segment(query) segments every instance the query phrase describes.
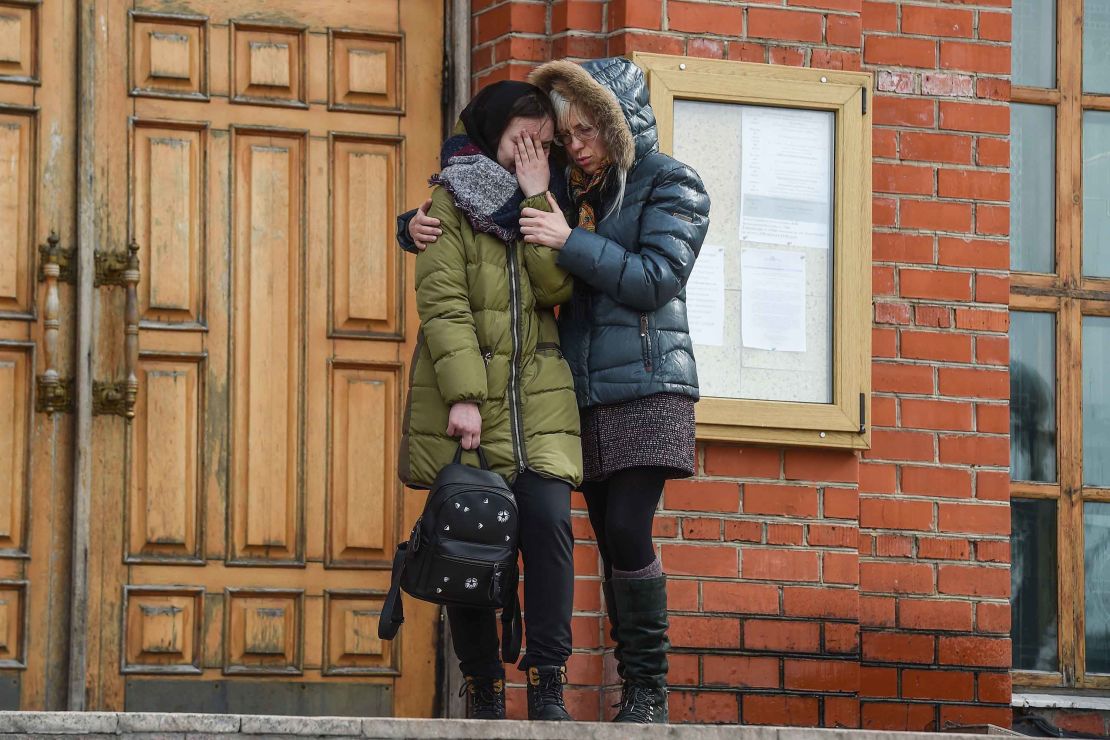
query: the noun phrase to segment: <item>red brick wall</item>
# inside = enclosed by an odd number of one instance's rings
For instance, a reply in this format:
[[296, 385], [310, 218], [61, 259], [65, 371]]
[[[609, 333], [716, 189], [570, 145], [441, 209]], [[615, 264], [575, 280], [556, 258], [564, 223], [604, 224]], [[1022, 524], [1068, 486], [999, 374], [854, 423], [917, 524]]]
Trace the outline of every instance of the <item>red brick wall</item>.
[[[472, 65], [475, 87], [501, 78], [523, 79], [537, 62], [565, 56], [588, 58], [640, 50], [766, 63], [867, 70], [874, 72], [874, 237], [873, 448], [864, 454], [715, 444], [699, 446], [699, 478], [668, 486], [655, 534], [670, 577], [672, 717], [676, 720], [904, 729], [942, 729], [950, 723], [1010, 723], [1008, 428], [1007, 397], [1009, 0], [960, 0], [926, 3], [889, 0], [766, 0], [738, 2], [691, 0], [474, 0]], [[596, 686], [615, 686], [601, 606], [597, 559], [584, 511], [577, 511], [575, 655], [570, 664], [572, 710], [582, 720], [609, 716], [611, 692], [599, 701]], [[520, 688], [509, 702], [515, 715], [523, 713]]]
[[863, 2], [864, 65], [876, 75], [874, 118], [874, 283], [873, 448], [862, 456], [860, 479], [862, 668], [860, 693], [864, 726], [904, 729], [942, 728], [949, 723], [1009, 723], [1010, 665], [1008, 454], [1008, 316], [1009, 0], [963, 3]]

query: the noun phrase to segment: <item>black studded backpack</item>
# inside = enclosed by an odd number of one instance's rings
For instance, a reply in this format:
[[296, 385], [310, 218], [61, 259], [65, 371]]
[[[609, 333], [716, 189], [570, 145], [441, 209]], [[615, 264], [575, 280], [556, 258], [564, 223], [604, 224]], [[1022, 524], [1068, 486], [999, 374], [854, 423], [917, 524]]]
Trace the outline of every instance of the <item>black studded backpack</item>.
[[399, 545], [393, 563], [392, 582], [383, 607], [378, 628], [379, 639], [393, 639], [404, 620], [400, 589], [416, 598], [443, 605], [502, 609], [502, 655], [505, 662], [516, 662], [521, 646], [521, 614], [517, 591], [518, 576], [517, 561], [518, 512], [515, 498], [505, 479], [491, 470], [481, 449], [477, 450], [481, 468], [461, 464], [462, 449], [460, 445], [452, 462], [442, 468], [432, 485], [422, 514], [415, 523], [408, 541]]

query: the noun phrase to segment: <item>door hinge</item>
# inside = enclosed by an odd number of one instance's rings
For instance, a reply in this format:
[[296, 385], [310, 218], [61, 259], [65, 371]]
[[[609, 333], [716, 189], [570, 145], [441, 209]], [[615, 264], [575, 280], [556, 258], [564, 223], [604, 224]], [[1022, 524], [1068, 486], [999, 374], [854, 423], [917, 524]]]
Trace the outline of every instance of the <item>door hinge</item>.
[[868, 88], [863, 86], [862, 91], [862, 112], [865, 116], [868, 112]]
[[862, 392], [859, 395], [859, 427], [858, 434], [862, 435], [866, 433], [866, 394]]
[[41, 375], [36, 378], [36, 400], [35, 405], [36, 411], [49, 414], [58, 413], [72, 413], [75, 408], [74, 379], [56, 376], [50, 377]]
[[52, 231], [46, 243], [40, 244], [39, 249], [40, 259], [37, 272], [37, 282], [45, 282], [47, 278], [45, 267], [48, 264], [55, 264], [59, 267], [58, 281], [76, 285], [76, 262], [75, 249], [60, 247], [60, 238]]

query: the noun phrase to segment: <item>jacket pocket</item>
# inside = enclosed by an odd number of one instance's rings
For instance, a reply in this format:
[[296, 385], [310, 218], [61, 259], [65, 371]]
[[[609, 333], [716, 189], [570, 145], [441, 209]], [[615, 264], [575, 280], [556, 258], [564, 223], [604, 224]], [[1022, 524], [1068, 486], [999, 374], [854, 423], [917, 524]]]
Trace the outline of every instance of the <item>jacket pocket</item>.
[[650, 335], [648, 314], [644, 313], [640, 313], [640, 331], [642, 358], [644, 369], [648, 372], [653, 372], [651, 339]]
[[539, 342], [536, 346], [536, 353], [555, 353], [559, 358], [563, 358], [563, 353], [560, 345], [553, 342]]
[[488, 367], [491, 360], [494, 354], [492, 349], [479, 347], [479, 350], [482, 356], [485, 366]]
[[672, 212], [672, 216], [673, 216], [688, 223], [694, 223], [694, 219], [692, 217], [680, 212]]

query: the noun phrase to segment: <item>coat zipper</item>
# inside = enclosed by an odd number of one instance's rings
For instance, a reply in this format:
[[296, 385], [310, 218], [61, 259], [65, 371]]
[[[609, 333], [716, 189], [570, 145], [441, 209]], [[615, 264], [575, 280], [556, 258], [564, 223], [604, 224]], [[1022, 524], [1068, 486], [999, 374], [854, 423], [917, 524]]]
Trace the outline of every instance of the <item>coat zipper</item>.
[[518, 267], [514, 243], [506, 241], [510, 277], [510, 317], [512, 349], [509, 378], [509, 394], [511, 433], [515, 455], [518, 461], [518, 469], [522, 474], [527, 468], [527, 463], [524, 445], [520, 408], [519, 383], [520, 339], [519, 290]]
[[651, 343], [648, 322], [648, 317], [646, 313], [641, 313], [640, 318], [640, 334], [641, 338], [644, 367], [647, 372], [652, 372], [653, 368], [652, 361]]

